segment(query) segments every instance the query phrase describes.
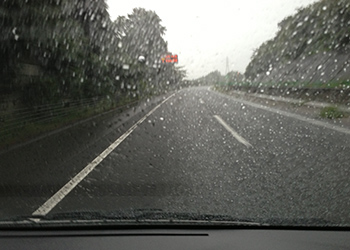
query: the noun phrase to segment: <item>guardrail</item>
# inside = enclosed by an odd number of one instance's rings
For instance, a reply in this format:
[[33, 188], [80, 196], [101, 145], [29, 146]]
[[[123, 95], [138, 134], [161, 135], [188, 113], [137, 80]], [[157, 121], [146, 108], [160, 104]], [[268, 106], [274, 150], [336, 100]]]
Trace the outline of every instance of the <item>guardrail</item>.
[[14, 109], [10, 111], [0, 110], [0, 144], [10, 140], [12, 137], [15, 141], [19, 137], [25, 137], [24, 132], [26, 131], [30, 134], [37, 134], [41, 132], [45, 132], [53, 129], [57, 126], [61, 126], [89, 116], [102, 112], [107, 109], [113, 108], [112, 103], [105, 98], [97, 97], [83, 99], [70, 101], [64, 101], [60, 103], [36, 106], [29, 108]]

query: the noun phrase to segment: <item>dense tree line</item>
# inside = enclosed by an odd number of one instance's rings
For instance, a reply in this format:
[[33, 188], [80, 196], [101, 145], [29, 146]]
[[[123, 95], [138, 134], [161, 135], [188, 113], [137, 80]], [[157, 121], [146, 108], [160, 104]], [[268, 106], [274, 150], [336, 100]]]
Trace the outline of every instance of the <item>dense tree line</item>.
[[221, 75], [221, 74], [217, 69], [216, 71], [210, 72], [210, 73], [191, 82], [191, 85], [202, 85], [206, 86], [211, 85], [230, 85], [235, 84], [242, 83], [244, 79], [244, 75], [241, 73], [237, 71], [231, 71], [229, 72], [225, 75]]
[[142, 9], [134, 9], [132, 13], [126, 17], [119, 17], [115, 22], [111, 21], [107, 10], [107, 6], [104, 0], [5, 0], [0, 3], [0, 92], [2, 97], [13, 95], [17, 95], [22, 104], [33, 105], [59, 102], [66, 99], [78, 99], [102, 96], [114, 99], [129, 95], [137, 97], [147, 94], [161, 92], [169, 86], [178, 82], [185, 76], [185, 72], [171, 64], [161, 64], [161, 56], [168, 53], [167, 44], [162, 37], [166, 30], [161, 24], [161, 20], [155, 12]]
[[208, 74], [195, 80], [194, 83], [194, 85], [200, 85], [204, 86], [223, 83], [225, 82], [225, 77], [221, 75], [221, 73], [217, 70], [212, 72], [211, 72]]

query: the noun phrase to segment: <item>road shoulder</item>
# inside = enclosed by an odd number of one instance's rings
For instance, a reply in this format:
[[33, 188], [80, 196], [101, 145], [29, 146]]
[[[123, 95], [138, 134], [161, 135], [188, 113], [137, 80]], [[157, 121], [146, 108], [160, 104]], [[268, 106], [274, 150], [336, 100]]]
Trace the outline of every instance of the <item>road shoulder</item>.
[[273, 108], [299, 115], [312, 119], [319, 120], [323, 122], [341, 127], [350, 129], [350, 116], [348, 112], [346, 117], [337, 119], [328, 119], [320, 117], [320, 113], [323, 107], [328, 106], [332, 106], [332, 104], [322, 103], [318, 103], [318, 105], [314, 105], [314, 103], [308, 103], [300, 99], [284, 98], [273, 96], [263, 95], [251, 94], [241, 91], [230, 90], [228, 91], [220, 91], [212, 87], [211, 90], [226, 95], [231, 96], [237, 99], [241, 99]]

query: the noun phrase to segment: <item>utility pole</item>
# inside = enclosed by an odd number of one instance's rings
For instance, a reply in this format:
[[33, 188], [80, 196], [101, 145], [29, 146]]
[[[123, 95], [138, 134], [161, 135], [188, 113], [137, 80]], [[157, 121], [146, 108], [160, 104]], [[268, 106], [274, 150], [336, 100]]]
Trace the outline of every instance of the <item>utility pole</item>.
[[229, 67], [229, 60], [227, 56], [226, 58], [226, 66], [224, 80], [225, 78], [226, 83], [229, 83], [229, 78], [228, 73], [230, 72]]
[[227, 56], [226, 58], [226, 66], [225, 75], [226, 75], [230, 72], [229, 67], [229, 60]]

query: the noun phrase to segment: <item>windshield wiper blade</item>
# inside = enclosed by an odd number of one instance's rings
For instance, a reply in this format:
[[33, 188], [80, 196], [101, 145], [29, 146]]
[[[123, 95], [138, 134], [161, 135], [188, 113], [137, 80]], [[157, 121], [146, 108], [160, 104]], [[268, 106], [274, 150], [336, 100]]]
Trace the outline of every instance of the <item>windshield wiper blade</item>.
[[211, 225], [216, 226], [220, 225], [225, 226], [255, 226], [259, 227], [274, 226], [291, 227], [296, 226], [311, 227], [342, 226], [319, 218], [264, 218], [239, 218], [228, 215], [191, 213], [180, 212], [167, 212], [160, 209], [132, 209], [134, 210], [122, 211], [81, 211], [54, 213], [49, 214], [45, 216], [22, 216], [8, 219], [4, 221], [0, 221], [0, 226], [9, 224], [16, 225], [22, 224], [27, 225], [55, 225], [59, 224], [66, 225], [91, 225], [95, 224], [114, 225], [196, 225], [201, 226], [205, 225], [209, 226]]
[[167, 224], [176, 225], [224, 225], [257, 226], [267, 225], [247, 219], [239, 219], [226, 215], [201, 214], [193, 213], [188, 213], [166, 212], [160, 209], [138, 209], [126, 212], [124, 211], [120, 212], [118, 211], [114, 212], [96, 211], [81, 211], [57, 213], [51, 214], [44, 216], [21, 216], [5, 220], [0, 222], [0, 225], [9, 225], [7, 224], [17, 225], [21, 224], [28, 225], [36, 225], [63, 224], [67, 225], [72, 224], [94, 224], [98, 223], [107, 224], [158, 224], [163, 225]]

